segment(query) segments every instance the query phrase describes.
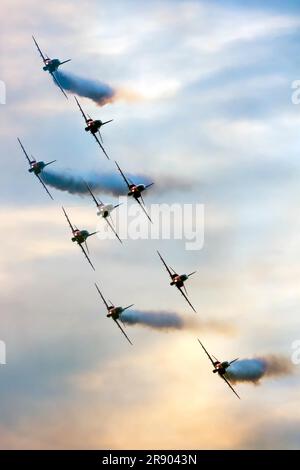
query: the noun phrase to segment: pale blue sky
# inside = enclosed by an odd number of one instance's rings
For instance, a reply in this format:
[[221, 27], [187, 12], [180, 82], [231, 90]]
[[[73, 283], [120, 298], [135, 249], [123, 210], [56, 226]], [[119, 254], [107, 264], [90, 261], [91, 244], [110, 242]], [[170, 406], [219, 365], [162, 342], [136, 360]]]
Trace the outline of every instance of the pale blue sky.
[[[250, 357], [256, 354], [277, 353], [290, 357], [292, 340], [298, 339], [300, 257], [299, 240], [299, 149], [300, 107], [291, 103], [291, 82], [300, 78], [299, 52], [300, 18], [298, 2], [180, 1], [44, 1], [28, 0], [25, 8], [20, 0], [3, 1], [1, 78], [7, 84], [7, 104], [1, 107], [2, 170], [0, 176], [2, 245], [0, 251], [1, 309], [0, 338], [7, 343], [7, 366], [0, 366], [0, 446], [4, 448], [193, 448], [299, 448], [298, 369], [293, 376], [266, 380], [258, 387], [239, 385], [240, 403], [213, 375], [195, 339], [198, 335], [216, 355]], [[93, 240], [89, 246], [98, 271], [94, 274], [71, 242], [60, 208], [63, 203], [79, 224], [81, 220], [93, 229], [97, 221], [91, 201], [52, 190], [56, 200], [52, 203], [26, 170], [26, 163], [15, 139], [18, 135], [31, 153], [45, 161], [57, 158], [57, 168], [111, 171], [112, 166], [83, 131], [81, 117], [72, 99], [68, 103], [41, 68], [40, 59], [30, 38], [33, 33], [47, 54], [73, 60], [64, 67], [75, 73], [107, 82], [128, 96], [102, 108], [83, 98], [84, 109], [104, 120], [115, 119], [105, 130], [105, 142], [111, 156], [129, 171], [147, 174], [160, 187], [170, 176], [191, 186], [189, 190], [155, 191], [147, 196], [147, 203], [180, 202], [205, 203], [205, 246], [200, 252], [186, 252], [182, 241], [129, 241], [122, 247], [117, 242]], [[128, 329], [135, 346], [131, 349], [106, 318], [93, 284], [96, 280], [115, 303], [135, 303], [140, 309], [171, 310], [184, 315], [194, 315], [170, 288], [155, 251], [158, 247], [179, 270], [198, 271], [188, 290], [199, 311], [199, 327], [192, 331], [161, 333], [136, 327]], [[235, 332], [223, 334], [202, 324], [214, 320], [235, 326]], [[128, 99], [135, 93], [140, 99]]]

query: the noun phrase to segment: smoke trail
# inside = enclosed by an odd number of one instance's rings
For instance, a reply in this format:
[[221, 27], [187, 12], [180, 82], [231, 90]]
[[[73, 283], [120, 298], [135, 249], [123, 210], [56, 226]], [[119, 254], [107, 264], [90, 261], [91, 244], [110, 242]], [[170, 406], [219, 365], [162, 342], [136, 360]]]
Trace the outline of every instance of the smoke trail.
[[113, 102], [116, 96], [116, 91], [112, 87], [107, 84], [103, 83], [98, 80], [94, 80], [78, 76], [73, 74], [69, 72], [59, 70], [55, 72], [57, 78], [63, 89], [67, 91], [78, 95], [79, 96], [86, 97], [91, 99], [100, 106], [102, 106], [110, 102]]
[[[72, 194], [87, 194], [88, 192], [85, 181], [95, 193], [100, 192], [108, 193], [117, 196], [126, 194], [126, 186], [117, 171], [110, 173], [100, 173], [89, 171], [91, 172], [84, 173], [72, 172], [64, 170], [60, 172], [54, 170], [46, 169], [42, 171], [42, 178], [44, 183], [57, 189], [62, 191], [66, 191]], [[133, 175], [128, 176], [136, 181], [141, 181], [146, 184], [150, 183], [149, 178], [145, 176]]]
[[210, 330], [224, 334], [225, 333], [231, 334], [233, 330], [227, 324], [215, 321], [210, 321], [206, 322], [187, 316], [184, 317], [175, 312], [161, 311], [147, 311], [129, 310], [122, 313], [122, 320], [129, 325], [139, 325], [150, 328], [168, 331], [170, 330], [194, 329], [198, 328]]
[[[90, 186], [92, 190], [96, 193], [102, 192], [118, 196], [126, 194], [126, 185], [120, 176], [117, 171], [110, 173], [100, 173], [95, 171], [79, 172], [68, 170], [64, 170], [58, 171], [45, 168], [40, 176], [46, 184], [62, 191], [66, 191], [72, 194], [86, 195], [88, 192], [85, 182]], [[156, 194], [162, 194], [167, 191], [186, 191], [188, 187], [191, 190], [195, 183], [191, 181], [188, 183], [187, 181], [177, 180], [174, 178], [168, 180], [163, 177], [159, 177], [159, 184], [156, 183], [150, 191]], [[141, 182], [145, 184], [149, 184], [153, 181], [158, 181], [155, 177], [152, 179], [144, 175], [138, 174], [136, 175], [128, 174], [128, 177], [136, 183]]]
[[287, 358], [271, 355], [270, 356], [238, 360], [229, 367], [226, 374], [232, 383], [241, 382], [252, 382], [257, 384], [263, 377], [286, 375], [292, 372], [292, 364]]
[[140, 324], [140, 325], [156, 329], [175, 329], [179, 330], [183, 329], [186, 325], [186, 321], [179, 315], [177, 313], [161, 311], [157, 312], [147, 311], [138, 311], [130, 310], [122, 313], [122, 320], [127, 324], [133, 325]]

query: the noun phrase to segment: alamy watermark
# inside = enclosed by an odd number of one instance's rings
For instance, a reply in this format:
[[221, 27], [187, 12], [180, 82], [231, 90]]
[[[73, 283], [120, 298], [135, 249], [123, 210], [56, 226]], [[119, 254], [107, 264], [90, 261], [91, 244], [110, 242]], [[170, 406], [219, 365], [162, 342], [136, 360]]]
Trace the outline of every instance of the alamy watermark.
[[291, 89], [293, 90], [291, 97], [291, 100], [293, 104], [298, 105], [300, 104], [300, 79], [296, 79], [298, 80], [294, 80], [291, 85]]
[[6, 104], [6, 85], [4, 81], [0, 80], [0, 104]]
[[[150, 239], [153, 240], [184, 240], [186, 250], [202, 250], [204, 243], [204, 204], [182, 204], [178, 203], [170, 204], [154, 204], [145, 206], [145, 212], [139, 204], [134, 203], [128, 204], [128, 199], [125, 197], [119, 197], [120, 208], [112, 211], [111, 217], [107, 217], [108, 224], [104, 224], [102, 219], [97, 225], [98, 238], [103, 239], [113, 239], [115, 235], [111, 228], [110, 224], [113, 224], [114, 229], [118, 234], [121, 239], [142, 240]], [[152, 222], [148, 221], [148, 215]]]
[[4, 341], [0, 340], [0, 365], [5, 365], [6, 363], [6, 345]]
[[292, 343], [291, 347], [293, 351], [291, 356], [291, 360], [294, 365], [299, 365], [300, 363], [300, 340], [296, 340]]

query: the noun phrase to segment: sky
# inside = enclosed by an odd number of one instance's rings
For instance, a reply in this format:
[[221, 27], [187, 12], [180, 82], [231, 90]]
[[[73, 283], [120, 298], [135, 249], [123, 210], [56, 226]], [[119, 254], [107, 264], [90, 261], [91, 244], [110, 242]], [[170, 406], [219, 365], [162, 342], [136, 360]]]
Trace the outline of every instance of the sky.
[[[211, 352], [222, 359], [243, 358], [273, 354], [290, 359], [293, 342], [299, 339], [300, 270], [299, 161], [300, 105], [292, 104], [292, 81], [299, 79], [300, 8], [297, 1], [191, 1], [169, 0], [145, 2], [134, 0], [28, 1], [2, 0], [1, 79], [6, 85], [6, 105], [1, 104], [1, 134], [0, 213], [2, 240], [0, 251], [0, 340], [6, 342], [6, 365], [0, 365], [0, 449], [297, 449], [300, 443], [299, 366], [295, 365], [290, 375], [264, 378], [258, 385], [243, 383], [235, 385], [242, 399], [238, 400], [214, 374], [196, 339], [200, 338]], [[201, 250], [186, 250], [185, 240], [125, 240], [123, 246], [116, 240], [90, 240], [90, 253], [96, 267], [95, 274], [72, 242], [60, 207], [65, 206], [73, 221], [94, 231], [98, 222], [91, 199], [51, 189], [55, 201], [51, 201], [35, 179], [26, 172], [26, 162], [17, 142], [17, 136], [37, 159], [55, 160], [58, 171], [103, 173], [116, 171], [112, 160], [117, 160], [126, 171], [155, 180], [155, 185], [146, 196], [146, 205], [184, 203], [205, 205], [204, 244]], [[47, 55], [72, 60], [63, 70], [108, 84], [117, 90], [117, 100], [102, 107], [83, 97], [80, 101], [87, 112], [104, 120], [115, 119], [103, 131], [110, 162], [84, 131], [82, 119], [71, 96], [68, 102], [41, 68], [41, 62], [30, 35], [34, 34]], [[160, 331], [135, 325], [125, 329], [135, 345], [131, 347], [107, 317], [93, 282], [117, 304], [134, 304], [141, 311], [172, 311], [192, 324], [176, 331]], [[155, 250], [159, 250], [179, 272], [198, 271], [188, 283], [189, 296], [197, 309], [197, 317], [171, 287]], [[115, 197], [99, 193], [106, 201], [118, 201]]]

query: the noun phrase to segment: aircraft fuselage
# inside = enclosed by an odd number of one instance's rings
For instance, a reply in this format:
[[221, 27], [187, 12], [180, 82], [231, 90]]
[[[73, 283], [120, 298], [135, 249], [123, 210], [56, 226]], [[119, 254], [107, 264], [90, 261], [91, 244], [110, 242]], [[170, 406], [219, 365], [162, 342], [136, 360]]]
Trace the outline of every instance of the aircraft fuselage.
[[138, 198], [142, 195], [140, 194], [145, 190], [145, 186], [144, 184], [141, 184], [137, 185], [132, 185], [131, 184], [130, 189], [128, 193], [128, 196], [132, 196], [136, 198]]
[[230, 365], [228, 361], [223, 361], [225, 362], [216, 362], [214, 363], [215, 367], [215, 370], [214, 368], [213, 373], [218, 373], [220, 375], [224, 375], [226, 372], [226, 370], [229, 366]]
[[31, 174], [32, 172], [36, 175], [40, 174], [43, 169], [46, 165], [43, 161], [38, 161], [40, 162], [33, 162], [30, 164], [30, 168], [28, 170]]
[[176, 274], [173, 274], [172, 277], [173, 279], [170, 285], [175, 285], [180, 288], [183, 287], [184, 283], [188, 278], [188, 276], [184, 274], [180, 275]]
[[93, 134], [96, 134], [99, 130], [102, 124], [102, 121], [100, 120], [95, 120], [89, 119], [87, 122], [87, 126], [85, 127], [85, 131], [89, 131]]
[[86, 230], [75, 230], [73, 234], [72, 241], [81, 244], [85, 242], [89, 236], [89, 232]]
[[47, 72], [54, 73], [58, 69], [61, 64], [60, 60], [58, 59], [46, 59], [45, 64], [43, 68], [44, 71], [49, 71]]
[[110, 317], [114, 319], [115, 320], [119, 319], [119, 318], [123, 311], [123, 308], [119, 306], [120, 307], [115, 307], [113, 306], [109, 308], [109, 312], [107, 313], [107, 317]]
[[115, 207], [111, 204], [106, 204], [108, 205], [100, 205], [98, 206], [97, 215], [103, 217], [103, 218], [107, 218], [110, 214], [110, 213], [114, 208]]

